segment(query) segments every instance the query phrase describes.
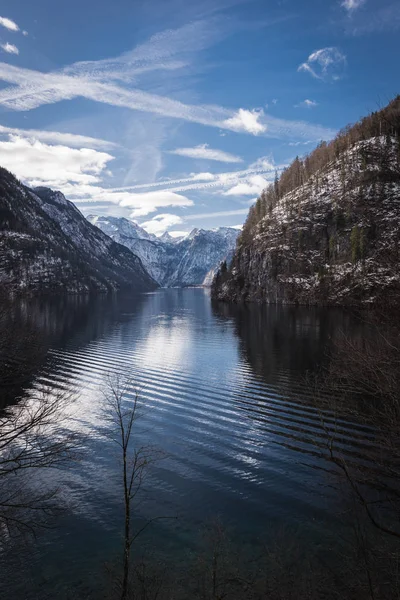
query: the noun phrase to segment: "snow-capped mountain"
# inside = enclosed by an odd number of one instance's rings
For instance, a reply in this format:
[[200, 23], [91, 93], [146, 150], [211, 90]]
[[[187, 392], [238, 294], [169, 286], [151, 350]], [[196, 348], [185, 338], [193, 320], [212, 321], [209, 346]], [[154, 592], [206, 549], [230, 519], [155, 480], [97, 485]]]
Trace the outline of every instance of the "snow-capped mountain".
[[134, 255], [126, 248], [118, 244], [87, 221], [74, 204], [70, 202], [60, 193], [47, 188], [37, 188], [33, 190], [21, 184], [13, 175], [0, 167], [0, 286], [2, 291], [22, 292], [27, 291], [84, 293], [92, 291], [107, 291], [125, 288], [138, 291], [145, 291], [153, 289], [158, 286], [145, 270], [139, 258]]
[[181, 238], [172, 238], [168, 233], [158, 238], [144, 231], [141, 227], [125, 218], [120, 218], [91, 215], [87, 219], [119, 243], [124, 245], [140, 258], [144, 266], [151, 276], [161, 285], [165, 287], [180, 287], [184, 286], [210, 284], [210, 279], [207, 274], [218, 267], [220, 262], [232, 255], [239, 232], [232, 228], [220, 228], [212, 230], [195, 229], [186, 236]]
[[308, 156], [302, 160], [297, 158], [275, 183], [265, 190], [250, 211], [230, 266], [219, 271], [213, 282], [213, 295], [216, 299], [229, 301], [258, 300], [271, 303], [281, 302], [286, 303], [342, 305], [399, 304], [400, 297], [400, 96], [381, 111], [344, 130], [329, 144], [321, 144]]
[[168, 282], [168, 286], [185, 286], [197, 284], [206, 285], [209, 280], [206, 275], [212, 270], [216, 269], [223, 260], [229, 259], [233, 252], [239, 232], [238, 230], [230, 228], [220, 228], [211, 230], [195, 229], [187, 236], [181, 240], [174, 246], [177, 251], [177, 257], [176, 266], [174, 271]]

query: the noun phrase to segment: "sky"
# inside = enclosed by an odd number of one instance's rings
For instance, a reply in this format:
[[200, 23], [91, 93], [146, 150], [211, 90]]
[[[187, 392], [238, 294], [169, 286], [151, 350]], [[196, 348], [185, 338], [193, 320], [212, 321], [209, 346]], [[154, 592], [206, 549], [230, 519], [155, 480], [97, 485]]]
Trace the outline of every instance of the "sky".
[[257, 196], [294, 157], [309, 153], [322, 139], [330, 140], [342, 127], [379, 108], [399, 93], [400, 35], [400, 2], [396, 0], [113, 0], [74, 0], [58, 3], [53, 0], [2, 0], [0, 7], [0, 164], [30, 186], [44, 185], [62, 191], [83, 213], [129, 217], [151, 233], [181, 235], [195, 228], [240, 227]]

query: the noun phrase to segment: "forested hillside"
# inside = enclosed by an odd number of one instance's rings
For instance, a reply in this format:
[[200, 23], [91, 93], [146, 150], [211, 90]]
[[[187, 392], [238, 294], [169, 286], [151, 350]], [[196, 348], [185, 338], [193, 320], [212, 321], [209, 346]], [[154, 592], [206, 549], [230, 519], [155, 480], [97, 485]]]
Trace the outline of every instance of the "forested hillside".
[[213, 284], [213, 297], [224, 300], [259, 300], [269, 302], [312, 304], [361, 305], [385, 302], [398, 303], [400, 296], [400, 100], [399, 95], [385, 108], [344, 129], [329, 143], [321, 142], [313, 152], [304, 158], [297, 157], [261, 195], [250, 211], [232, 261], [228, 268], [224, 263]]

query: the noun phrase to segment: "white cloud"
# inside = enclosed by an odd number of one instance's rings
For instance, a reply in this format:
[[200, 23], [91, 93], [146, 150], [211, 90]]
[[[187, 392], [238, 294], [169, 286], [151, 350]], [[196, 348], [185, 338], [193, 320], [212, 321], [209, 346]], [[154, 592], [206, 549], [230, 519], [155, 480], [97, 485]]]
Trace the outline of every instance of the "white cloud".
[[87, 146], [102, 148], [114, 148], [118, 146], [117, 144], [103, 140], [86, 136], [68, 133], [43, 130], [24, 129], [7, 127], [0, 125], [0, 135], [15, 135], [33, 140], [38, 140], [44, 142], [65, 145], [82, 148], [82, 147]]
[[168, 232], [171, 237], [175, 238], [184, 237], [190, 233], [190, 231], [186, 231], [174, 230]]
[[265, 178], [260, 175], [255, 175], [251, 177], [245, 182], [239, 183], [225, 192], [224, 193], [225, 197], [226, 196], [259, 195], [268, 184], [269, 182]]
[[210, 148], [207, 144], [203, 144], [192, 148], [179, 148], [175, 150], [169, 152], [169, 153], [181, 156], [197, 159], [203, 159], [216, 161], [228, 163], [238, 163], [243, 162], [243, 159], [239, 157], [223, 151]]
[[0, 26], [2, 26], [9, 30], [9, 31], [13, 31], [15, 32], [19, 31], [19, 27], [18, 26], [15, 22], [8, 18], [4, 17], [0, 17]]
[[167, 213], [165, 214], [160, 214], [156, 216], [151, 220], [145, 222], [140, 225], [149, 233], [157, 235], [161, 235], [171, 227], [181, 224], [183, 222], [182, 218], [176, 215]]
[[258, 120], [264, 116], [263, 110], [247, 110], [240, 108], [233, 116], [223, 122], [221, 126], [225, 126], [225, 128], [240, 132], [245, 132], [257, 135], [266, 131], [267, 127]]
[[277, 167], [274, 162], [274, 160], [272, 156], [264, 156], [259, 158], [254, 162], [249, 165], [249, 170], [256, 171], [256, 170], [270, 172], [270, 171], [274, 171]]
[[159, 190], [150, 192], [138, 193], [133, 193], [125, 191], [118, 191], [114, 189], [95, 185], [73, 184], [67, 184], [61, 187], [61, 191], [77, 205], [101, 204], [114, 204], [120, 207], [134, 209], [129, 217], [134, 218], [142, 217], [154, 212], [160, 208], [175, 207], [186, 207], [193, 206], [193, 201], [183, 195], [177, 194], [168, 190]]
[[203, 172], [205, 173], [197, 173], [199, 174], [192, 173], [191, 175], [191, 179], [189, 180], [200, 181], [212, 181], [215, 179], [215, 175], [212, 174], [207, 172]]
[[314, 108], [314, 107], [318, 106], [318, 103], [315, 101], [309, 99], [305, 99], [305, 100], [294, 106], [297, 108]]
[[14, 45], [7, 42], [5, 44], [1, 44], [0, 46], [6, 53], [18, 55], [19, 53], [19, 49]]
[[[187, 207], [193, 205], [193, 201], [182, 195], [166, 190], [158, 191], [142, 193], [127, 193], [119, 202], [120, 207], [128, 207], [134, 209], [130, 216], [133, 218], [146, 215], [156, 211], [158, 208], [165, 207]], [[107, 197], [107, 191], [105, 190], [104, 197]]]
[[356, 10], [362, 6], [364, 3], [365, 5], [366, 0], [343, 0], [342, 5], [347, 11], [352, 12]]
[[332, 80], [334, 81], [340, 79], [343, 74], [343, 71], [346, 65], [346, 57], [337, 47], [329, 47], [317, 50], [310, 55], [305, 63], [303, 63], [298, 67], [298, 71], [304, 71], [310, 73], [315, 78], [322, 80]]
[[91, 184], [99, 181], [99, 176], [106, 166], [114, 157], [109, 154], [86, 148], [74, 149], [59, 145], [55, 146], [11, 135], [9, 141], [0, 141], [0, 164], [14, 173], [19, 178], [33, 185], [45, 182], [49, 186], [60, 187], [69, 182], [73, 182], [77, 184]]

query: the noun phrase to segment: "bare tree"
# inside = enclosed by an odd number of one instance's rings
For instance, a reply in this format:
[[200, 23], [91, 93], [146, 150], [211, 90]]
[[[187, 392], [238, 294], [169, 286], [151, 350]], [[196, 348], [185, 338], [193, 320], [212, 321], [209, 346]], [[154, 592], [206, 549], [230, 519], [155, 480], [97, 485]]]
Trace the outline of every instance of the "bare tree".
[[113, 425], [112, 438], [119, 448], [122, 468], [122, 478], [124, 505], [124, 537], [123, 572], [121, 586], [121, 600], [127, 600], [129, 587], [132, 545], [138, 537], [153, 521], [164, 517], [156, 517], [148, 521], [136, 531], [132, 532], [131, 518], [134, 502], [142, 487], [147, 467], [156, 460], [160, 458], [160, 454], [151, 446], [144, 446], [134, 447], [134, 427], [136, 423], [144, 414], [144, 402], [140, 395], [140, 390], [135, 387], [131, 378], [118, 374], [112, 374], [107, 377], [104, 393], [106, 418]]
[[73, 457], [78, 437], [64, 426], [67, 415], [67, 409], [71, 406], [74, 395], [63, 390], [43, 389], [27, 396], [16, 404], [3, 409], [0, 414], [0, 534], [10, 535], [16, 532], [34, 532], [36, 527], [46, 525], [48, 516], [56, 510], [55, 498], [57, 490], [49, 484], [44, 491], [34, 484], [33, 473], [62, 465]]

